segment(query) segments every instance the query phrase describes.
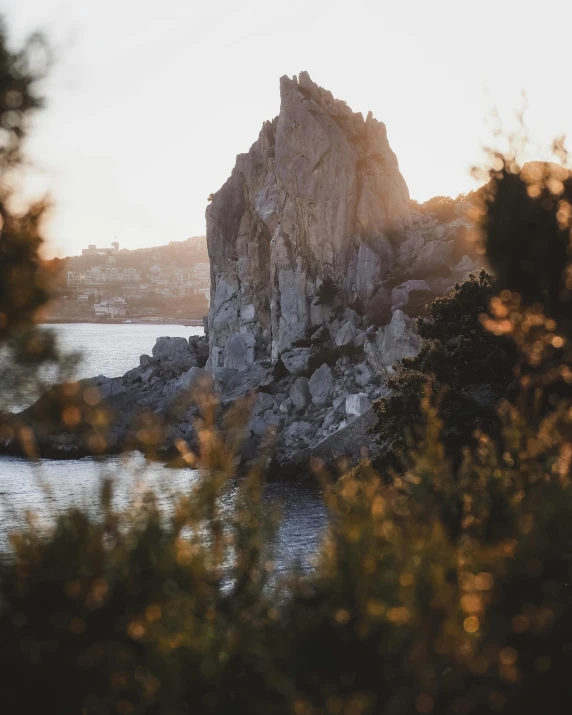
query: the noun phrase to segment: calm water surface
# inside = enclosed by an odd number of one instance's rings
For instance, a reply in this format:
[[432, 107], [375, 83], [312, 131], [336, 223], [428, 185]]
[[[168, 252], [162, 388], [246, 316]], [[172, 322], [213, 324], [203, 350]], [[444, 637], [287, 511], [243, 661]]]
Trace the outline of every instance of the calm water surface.
[[[166, 469], [163, 465], [149, 463], [138, 454], [125, 457], [109, 457], [103, 460], [86, 459], [63, 461], [43, 460], [35, 466], [19, 458], [0, 457], [0, 548], [6, 546], [9, 532], [25, 523], [26, 511], [34, 513], [40, 520], [48, 521], [60, 511], [74, 504], [94, 511], [98, 502], [97, 495], [103, 475], [113, 476], [115, 483], [115, 503], [121, 508], [133, 503], [145, 487], [151, 487], [159, 493], [162, 505], [167, 509], [174, 493], [187, 491], [198, 478], [197, 471]], [[164, 335], [187, 337], [204, 333], [202, 328], [177, 325], [103, 324], [67, 324], [49, 326], [57, 332], [62, 348], [68, 351], [81, 351], [84, 358], [77, 371], [78, 379], [103, 374], [109, 377], [118, 376], [138, 365], [140, 354], [150, 354], [156, 338]], [[277, 571], [288, 570], [296, 560], [308, 569], [316, 552], [327, 520], [326, 511], [320, 496], [316, 491], [295, 485], [271, 484], [266, 487], [265, 502], [269, 509], [280, 502], [282, 518], [278, 536]], [[234, 490], [232, 485], [222, 503], [223, 509], [231, 509]]]
[[170, 325], [138, 324], [110, 324], [77, 323], [45, 326], [56, 332], [61, 348], [66, 352], [81, 352], [82, 360], [78, 367], [76, 378], [80, 379], [100, 375], [116, 377], [139, 365], [139, 355], [150, 354], [157, 338], [163, 336], [188, 338], [192, 335], [204, 335], [203, 327], [186, 326], [175, 324]]

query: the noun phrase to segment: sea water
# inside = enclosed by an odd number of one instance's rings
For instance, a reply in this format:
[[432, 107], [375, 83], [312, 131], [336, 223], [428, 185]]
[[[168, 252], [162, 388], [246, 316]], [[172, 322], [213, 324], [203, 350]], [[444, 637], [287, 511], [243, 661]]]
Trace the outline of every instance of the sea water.
[[[7, 546], [10, 532], [22, 527], [29, 513], [41, 522], [48, 524], [58, 513], [72, 505], [77, 505], [96, 513], [98, 501], [97, 496], [104, 476], [113, 478], [115, 504], [121, 509], [134, 504], [145, 489], [151, 488], [158, 494], [160, 503], [167, 510], [176, 494], [188, 492], [200, 476], [196, 471], [188, 469], [168, 469], [161, 463], [151, 463], [138, 454], [102, 458], [101, 459], [43, 460], [33, 464], [21, 458], [0, 457], [0, 549]], [[178, 325], [128, 324], [86, 324], [52, 325], [48, 327], [56, 331], [61, 348], [65, 351], [79, 351], [83, 356], [76, 373], [78, 379], [102, 374], [111, 377], [119, 376], [138, 365], [140, 354], [151, 354], [156, 338], [161, 336], [186, 337], [203, 334], [202, 328]], [[297, 560], [304, 568], [310, 568], [327, 520], [326, 510], [317, 490], [293, 484], [268, 484], [265, 490], [264, 505], [269, 510], [279, 505], [281, 515], [277, 541], [276, 565], [278, 571], [289, 570]], [[236, 486], [231, 483], [221, 503], [223, 509], [231, 510]]]

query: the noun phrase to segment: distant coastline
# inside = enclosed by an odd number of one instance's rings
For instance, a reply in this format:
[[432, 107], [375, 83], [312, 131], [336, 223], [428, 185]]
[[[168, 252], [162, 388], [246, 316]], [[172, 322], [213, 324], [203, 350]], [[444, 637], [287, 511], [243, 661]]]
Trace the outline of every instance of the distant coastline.
[[195, 327], [203, 327], [203, 319], [190, 319], [162, 318], [153, 319], [149, 318], [117, 319], [101, 319], [82, 317], [78, 317], [77, 319], [73, 318], [68, 319], [56, 318], [47, 318], [42, 320], [42, 324], [46, 325], [53, 324], [79, 324], [83, 323], [96, 324], [146, 324], [153, 325], [162, 324], [181, 325]]

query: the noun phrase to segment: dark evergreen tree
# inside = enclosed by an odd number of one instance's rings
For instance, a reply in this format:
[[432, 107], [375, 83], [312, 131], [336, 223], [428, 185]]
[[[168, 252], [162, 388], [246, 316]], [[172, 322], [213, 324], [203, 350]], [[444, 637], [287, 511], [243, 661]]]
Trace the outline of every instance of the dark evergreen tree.
[[569, 333], [572, 314], [572, 283], [568, 268], [571, 256], [570, 239], [570, 224], [572, 200], [572, 177], [568, 171], [553, 164], [541, 162], [526, 165], [518, 173], [510, 162], [504, 161], [502, 171], [494, 172], [484, 194], [484, 208], [482, 226], [487, 257], [496, 277], [499, 291], [518, 292], [522, 305], [531, 307], [536, 303], [545, 315], [556, 320]]
[[49, 277], [39, 256], [41, 243], [40, 222], [44, 209], [42, 205], [33, 206], [26, 214], [18, 215], [10, 210], [11, 180], [14, 170], [20, 168], [23, 162], [23, 144], [26, 138], [31, 116], [42, 104], [38, 82], [44, 75], [47, 63], [45, 44], [38, 35], [31, 37], [22, 49], [15, 51], [10, 49], [4, 24], [0, 24], [0, 125], [2, 129], [0, 139], [0, 340], [20, 335], [31, 327], [35, 311], [47, 301]]
[[418, 331], [423, 341], [419, 354], [413, 358], [406, 358], [398, 363], [388, 383], [393, 393], [374, 404], [378, 419], [376, 428], [383, 446], [379, 463], [399, 467], [399, 453], [415, 442], [419, 424], [422, 420], [421, 401], [425, 385], [439, 405], [440, 416], [443, 421], [443, 442], [450, 456], [457, 462], [462, 447], [471, 443], [473, 433], [478, 429], [490, 434], [499, 434], [497, 407], [500, 399], [506, 396], [510, 384], [514, 379], [514, 370], [517, 363], [517, 350], [510, 338], [496, 336], [483, 327], [481, 316], [487, 312], [490, 300], [497, 292], [492, 276], [483, 271], [454, 289], [450, 295], [435, 300], [429, 307], [429, 318], [419, 318], [417, 322]]

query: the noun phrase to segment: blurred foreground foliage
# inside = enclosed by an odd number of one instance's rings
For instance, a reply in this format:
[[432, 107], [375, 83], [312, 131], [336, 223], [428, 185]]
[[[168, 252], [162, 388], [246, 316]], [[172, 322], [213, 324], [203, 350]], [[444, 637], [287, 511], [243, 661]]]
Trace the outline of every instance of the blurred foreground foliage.
[[[531, 177], [510, 159], [492, 173], [484, 198], [483, 241], [496, 278], [477, 276], [431, 307], [430, 319], [419, 324], [426, 344], [418, 358], [397, 368], [395, 388], [407, 387], [407, 402], [391, 404], [387, 419], [400, 448], [399, 461], [377, 470], [365, 462], [333, 485], [320, 473], [331, 520], [313, 572], [279, 578], [274, 571], [277, 523], [261, 507], [262, 475], [256, 469], [239, 482], [233, 509], [222, 511], [221, 499], [234, 472], [234, 449], [207, 422], [198, 428], [203, 474], [193, 492], [180, 496], [166, 514], [153, 493], [146, 493], [132, 509], [120, 513], [112, 505], [113, 482], [103, 481], [98, 512], [69, 508], [47, 529], [30, 518], [28, 527], [12, 537], [12, 551], [0, 554], [0, 665], [3, 704], [7, 712], [73, 715], [291, 714], [296, 715], [510, 714], [569, 713], [572, 708], [569, 674], [572, 668], [572, 488], [570, 483], [572, 408], [568, 387], [572, 382], [569, 290], [570, 209], [568, 180], [545, 165]], [[9, 190], [3, 187], [1, 249], [1, 339], [37, 365], [55, 353], [55, 347], [28, 349], [38, 309], [48, 296], [39, 261], [39, 209], [13, 216], [7, 207]], [[21, 117], [35, 102], [31, 84], [22, 83], [23, 55], [8, 52], [3, 34], [0, 38], [1, 102], [20, 94]], [[484, 416], [456, 406], [469, 389], [490, 385], [496, 392]], [[26, 282], [11, 280], [19, 265]]]
[[18, 187], [28, 163], [25, 154], [25, 145], [35, 113], [44, 105], [40, 86], [50, 66], [50, 52], [42, 35], [34, 34], [18, 50], [11, 47], [6, 28], [0, 17], [0, 382], [2, 386], [0, 397], [0, 409], [7, 409], [22, 403], [32, 395], [38, 396], [45, 388], [45, 383], [37, 369], [39, 365], [49, 366], [56, 381], [63, 381], [73, 368], [74, 360], [66, 358], [59, 353], [52, 332], [36, 328], [46, 307], [55, 278], [55, 266], [42, 259], [42, 224], [48, 205], [46, 199], [24, 207], [18, 201]]
[[[320, 473], [331, 520], [313, 572], [279, 577], [274, 572], [276, 522], [261, 509], [262, 477], [256, 470], [238, 483], [238, 495], [231, 512], [222, 517], [221, 497], [234, 472], [234, 449], [206, 423], [199, 428], [204, 474], [192, 494], [179, 496], [170, 513], [162, 513], [152, 492], [125, 514], [112, 508], [112, 483], [103, 483], [99, 517], [74, 508], [59, 516], [50, 531], [33, 524], [13, 538], [13, 551], [0, 559], [0, 660], [4, 703], [18, 703], [18, 712], [107, 714], [178, 713], [352, 715], [422, 713], [568, 713], [572, 706], [568, 675], [572, 666], [572, 487], [570, 482], [572, 405], [566, 390], [571, 380], [566, 303], [545, 316], [540, 289], [531, 306], [499, 268], [496, 283], [483, 273], [431, 307], [431, 320], [422, 323], [426, 340], [437, 330], [441, 337], [422, 351], [415, 407], [415, 436], [402, 447], [400, 468], [378, 471], [365, 462], [333, 485]], [[474, 384], [517, 385], [510, 401], [495, 398], [494, 434], [486, 434], [487, 422], [471, 422], [470, 440], [456, 443], [456, 459], [449, 457], [446, 426], [451, 413], [435, 400], [435, 376], [455, 394]], [[501, 182], [527, 182], [519, 172], [493, 172], [486, 207], [486, 241], [496, 232], [493, 216], [516, 210]], [[525, 203], [516, 207], [519, 214], [539, 198], [524, 191]], [[467, 417], [461, 411], [455, 418], [461, 430]], [[561, 211], [556, 201], [541, 210]], [[537, 260], [538, 271], [549, 269]]]
[[569, 433], [572, 417], [569, 408], [556, 409], [533, 430], [516, 407], [502, 409], [505, 451], [501, 456], [485, 434], [454, 475], [439, 439], [441, 421], [427, 398], [423, 401], [424, 433], [403, 474], [390, 485], [366, 464], [324, 490], [332, 519], [313, 574], [279, 580], [272, 574], [275, 527], [261, 509], [262, 480], [256, 471], [240, 482], [236, 504], [223, 518], [219, 500], [232, 473], [232, 457], [209, 427], [202, 432], [205, 475], [192, 494], [180, 497], [171, 515], [161, 514], [153, 495], [148, 493], [132, 511], [120, 514], [111, 507], [111, 484], [103, 484], [99, 518], [73, 508], [61, 516], [48, 534], [33, 525], [13, 538], [14, 552], [0, 561], [0, 659], [4, 702], [18, 703], [19, 712], [66, 713], [512, 713], [569, 712], [571, 697], [567, 676], [572, 663], [572, 537]]

